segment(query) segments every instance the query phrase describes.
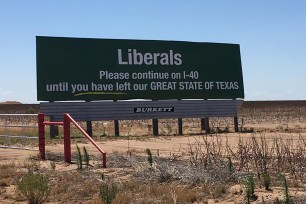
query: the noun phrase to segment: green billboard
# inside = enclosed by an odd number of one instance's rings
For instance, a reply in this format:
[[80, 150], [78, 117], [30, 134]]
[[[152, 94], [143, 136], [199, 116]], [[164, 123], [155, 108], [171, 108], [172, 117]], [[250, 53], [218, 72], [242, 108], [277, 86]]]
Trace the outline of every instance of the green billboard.
[[244, 98], [244, 92], [242, 70], [240, 55], [240, 49], [238, 44], [211, 43], [174, 41], [140, 40], [95, 39], [36, 36], [37, 62], [37, 101], [68, 101], [79, 100], [83, 101], [104, 100], [147, 99], [157, 100], [172, 99], [227, 99]]

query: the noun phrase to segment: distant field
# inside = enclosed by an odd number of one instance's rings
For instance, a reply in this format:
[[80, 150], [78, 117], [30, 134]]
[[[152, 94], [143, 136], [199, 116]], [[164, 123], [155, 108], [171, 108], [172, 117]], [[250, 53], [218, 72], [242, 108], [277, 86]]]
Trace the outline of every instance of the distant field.
[[0, 114], [31, 114], [38, 113], [39, 111], [39, 104], [1, 104], [0, 102]]
[[[306, 111], [306, 101], [245, 101], [240, 109], [240, 114], [244, 114], [246, 111], [250, 110], [255, 111], [256, 109], [265, 110], [271, 109], [277, 111], [285, 110], [287, 111], [295, 109], [302, 111], [300, 112], [305, 115]], [[39, 104], [1, 104], [0, 102], [0, 113], [38, 113], [39, 111]]]

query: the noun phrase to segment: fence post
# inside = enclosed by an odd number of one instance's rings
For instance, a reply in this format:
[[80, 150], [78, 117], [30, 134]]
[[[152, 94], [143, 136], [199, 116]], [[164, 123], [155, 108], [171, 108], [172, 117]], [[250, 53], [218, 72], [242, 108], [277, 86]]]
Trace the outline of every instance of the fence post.
[[45, 159], [45, 130], [44, 119], [45, 115], [43, 113], [39, 113], [38, 116], [38, 129], [39, 143], [39, 147], [40, 157], [41, 159]]
[[63, 127], [64, 131], [64, 156], [65, 162], [66, 162], [70, 163], [71, 161], [71, 146], [70, 129], [70, 120], [67, 114], [65, 112], [64, 117]]

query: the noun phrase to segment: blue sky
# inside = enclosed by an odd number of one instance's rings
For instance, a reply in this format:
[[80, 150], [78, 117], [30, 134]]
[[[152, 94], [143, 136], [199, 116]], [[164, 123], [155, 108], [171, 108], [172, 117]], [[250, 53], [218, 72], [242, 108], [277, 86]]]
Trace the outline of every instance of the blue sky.
[[171, 0], [140, 1], [132, 0], [113, 1], [95, 0], [88, 1], [66, 0], [27, 0], [0, 0], [0, 102], [7, 101], [19, 101], [25, 103], [37, 103], [36, 96], [36, 63], [35, 36], [52, 36], [98, 38], [131, 39], [176, 40], [202, 42], [209, 42], [232, 43], [240, 44], [243, 70], [245, 93], [245, 100], [306, 100], [306, 1], [300, 0], [293, 1], [285, 0], [259, 0], [255, 1], [239, 0], [216, 0], [212, 1], [200, 0], [187, 1]]

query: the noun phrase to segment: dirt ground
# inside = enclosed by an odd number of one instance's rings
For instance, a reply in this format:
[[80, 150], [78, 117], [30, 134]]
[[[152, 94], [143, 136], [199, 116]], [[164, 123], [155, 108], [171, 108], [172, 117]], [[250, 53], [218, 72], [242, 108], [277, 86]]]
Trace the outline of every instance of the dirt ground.
[[[164, 136], [155, 137], [149, 134], [147, 122], [140, 122], [135, 124], [127, 123], [123, 123], [121, 127], [123, 136], [117, 137], [111, 136], [113, 129], [113, 124], [110, 122], [104, 122], [95, 126], [99, 131], [94, 130], [94, 140], [98, 143], [101, 148], [107, 152], [107, 168], [102, 168], [101, 164], [102, 156], [100, 154], [90, 142], [83, 138], [78, 137], [73, 139], [71, 145], [72, 155], [76, 155], [76, 145], [82, 148], [86, 147], [90, 155], [94, 158], [91, 165], [94, 170], [123, 180], [129, 178], [123, 171], [127, 169], [124, 164], [125, 160], [119, 161], [124, 163], [114, 165], [114, 161], [115, 155], [122, 155], [126, 157], [135, 156], [141, 156], [146, 157], [146, 148], [150, 149], [154, 158], [156, 157], [171, 158], [176, 157], [187, 160], [190, 156], [190, 146], [198, 144], [202, 144], [206, 141], [213, 141], [218, 142], [224, 151], [228, 145], [233, 151], [237, 149], [241, 140], [245, 141], [253, 137], [260, 139], [264, 137], [266, 141], [271, 141], [270, 148], [275, 139], [290, 140], [287, 144], [293, 149], [306, 139], [306, 103], [297, 103], [260, 103], [255, 105], [249, 102], [244, 109], [240, 110], [239, 117], [239, 128], [245, 131], [236, 134], [232, 129], [227, 133], [215, 133], [206, 135], [201, 132], [199, 125], [193, 120], [184, 121], [184, 136], [174, 136], [176, 127], [172, 120], [161, 123], [162, 130], [160, 131]], [[34, 141], [28, 150], [22, 149], [0, 148], [0, 166], [13, 163], [17, 166], [21, 166], [31, 158], [37, 158], [39, 154], [38, 148]], [[57, 156], [61, 158], [56, 159], [56, 167], [57, 171], [66, 172], [73, 172], [77, 171], [77, 164], [74, 162], [68, 164], [63, 161], [63, 151], [64, 153], [63, 139], [47, 140], [46, 151], [47, 156]], [[233, 203], [245, 203], [245, 196], [242, 192], [242, 184], [235, 184], [228, 187], [226, 195], [219, 197], [192, 203]], [[267, 191], [262, 187], [256, 187], [255, 192], [258, 198], [251, 203], [273, 203], [276, 198], [284, 199], [284, 191], [281, 185], [273, 187], [271, 191]], [[305, 180], [294, 186], [294, 178], [286, 173], [288, 179], [290, 179], [290, 196], [306, 198], [306, 184]], [[5, 193], [0, 193], [0, 203], [27, 203], [24, 200], [18, 201], [12, 199], [8, 194], [16, 194], [16, 188], [13, 186], [3, 187]], [[232, 121], [222, 120], [220, 121], [212, 121], [212, 129], [216, 126], [220, 125], [221, 129], [228, 125], [232, 128]], [[50, 159], [43, 161], [39, 161], [41, 168], [50, 169]], [[170, 136], [165, 135], [171, 130]], [[97, 203], [93, 202], [84, 201], [84, 203]], [[60, 202], [48, 202], [51, 203], [62, 203]], [[304, 203], [305, 200], [298, 203]]]
[[[188, 148], [190, 143], [193, 144], [197, 142], [202, 142], [202, 137], [214, 138], [216, 137], [220, 138], [223, 144], [228, 143], [233, 148], [237, 148], [239, 138], [244, 139], [249, 139], [252, 135], [256, 137], [264, 136], [268, 140], [272, 140], [275, 138], [289, 139], [290, 138], [297, 141], [301, 137], [306, 139], [306, 128], [305, 131], [291, 132], [270, 132], [248, 133], [223, 133], [207, 135], [196, 135], [192, 136], [188, 135], [180, 136], [160, 136], [156, 137], [152, 136], [148, 137], [123, 137], [107, 139], [95, 139], [101, 148], [109, 154], [118, 153], [123, 154], [127, 154], [128, 151], [145, 154], [145, 150], [148, 148], [154, 151], [159, 151], [160, 156], [168, 156], [172, 153], [185, 152]], [[28, 149], [21, 149], [1, 148], [1, 155], [0, 159], [1, 163], [14, 161], [17, 162], [21, 162], [30, 157], [37, 156], [39, 153], [38, 148], [36, 147]], [[75, 146], [77, 145], [86, 147], [91, 153], [99, 155], [99, 151], [88, 141], [82, 138], [80, 139], [72, 139], [71, 145], [72, 147], [72, 154], [74, 154], [76, 150]], [[54, 141], [51, 140], [45, 147], [46, 151], [58, 154], [63, 154], [64, 150], [63, 141], [58, 140]]]

